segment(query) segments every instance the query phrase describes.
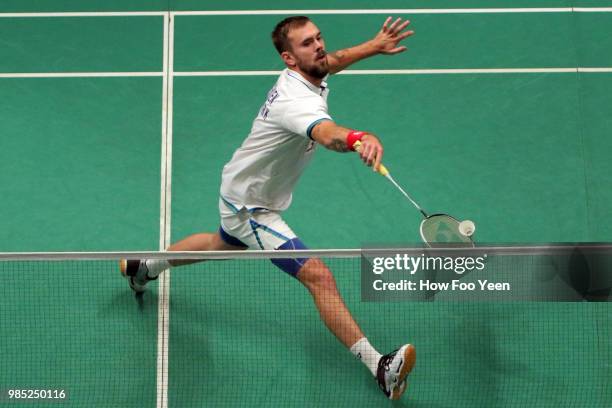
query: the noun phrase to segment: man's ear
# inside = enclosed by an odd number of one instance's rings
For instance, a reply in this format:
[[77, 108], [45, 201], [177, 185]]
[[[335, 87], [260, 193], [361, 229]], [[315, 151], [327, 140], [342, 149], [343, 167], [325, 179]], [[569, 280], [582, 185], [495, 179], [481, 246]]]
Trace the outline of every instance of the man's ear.
[[287, 51], [283, 51], [281, 54], [281, 57], [285, 64], [289, 67], [293, 67], [297, 66], [296, 61], [291, 52]]

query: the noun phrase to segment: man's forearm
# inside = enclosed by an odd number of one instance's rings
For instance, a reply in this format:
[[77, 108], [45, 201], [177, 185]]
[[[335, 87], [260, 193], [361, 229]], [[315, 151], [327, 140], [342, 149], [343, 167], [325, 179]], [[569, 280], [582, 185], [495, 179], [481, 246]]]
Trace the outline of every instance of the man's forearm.
[[338, 125], [331, 121], [323, 121], [318, 124], [315, 127], [312, 131], [312, 138], [314, 140], [328, 149], [340, 152], [346, 152], [350, 151], [346, 144], [346, 136], [351, 130]]
[[402, 52], [406, 50], [406, 46], [400, 46], [399, 43], [404, 39], [412, 35], [415, 31], [403, 31], [409, 25], [409, 21], [401, 22], [402, 18], [398, 18], [391, 23], [393, 17], [388, 17], [385, 21], [381, 29], [373, 39], [356, 46], [338, 51], [329, 53], [327, 58], [329, 71], [332, 74], [341, 71], [357, 61], [379, 54], [394, 55]]
[[327, 57], [330, 74], [336, 73], [344, 69], [350, 65], [358, 61], [378, 54], [379, 50], [371, 40], [356, 46], [329, 53]]
[[[330, 120], [322, 121], [316, 124], [311, 133], [311, 138], [328, 149], [338, 152], [342, 152], [357, 151], [364, 162], [368, 166], [374, 166], [375, 170], [379, 168], [383, 154], [383, 148], [378, 138], [374, 135], [367, 132], [351, 130], [336, 124]], [[357, 140], [361, 143], [361, 148], [355, 149]]]

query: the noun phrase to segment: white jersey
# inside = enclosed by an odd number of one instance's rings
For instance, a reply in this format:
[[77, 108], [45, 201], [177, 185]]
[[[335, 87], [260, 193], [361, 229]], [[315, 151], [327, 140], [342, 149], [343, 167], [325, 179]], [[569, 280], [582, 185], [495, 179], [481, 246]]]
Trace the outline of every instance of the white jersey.
[[332, 120], [328, 113], [327, 100], [328, 90], [325, 81], [318, 87], [309, 82], [298, 73], [286, 68], [281, 74], [254, 121], [249, 135], [235, 152], [232, 158], [223, 168], [221, 188], [221, 197], [239, 208], [250, 208], [260, 207], [278, 211], [286, 209], [291, 203], [293, 190], [301, 174], [311, 159], [315, 149], [315, 143], [310, 134], [314, 125], [324, 120]]

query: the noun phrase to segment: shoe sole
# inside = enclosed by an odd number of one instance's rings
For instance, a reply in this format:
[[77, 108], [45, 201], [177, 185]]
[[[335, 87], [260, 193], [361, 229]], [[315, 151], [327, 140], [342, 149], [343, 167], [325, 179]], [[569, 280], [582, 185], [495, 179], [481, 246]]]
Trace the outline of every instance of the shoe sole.
[[124, 278], [128, 280], [129, 285], [132, 290], [137, 294], [143, 293], [146, 289], [143, 287], [136, 287], [132, 281], [133, 277], [127, 275], [127, 260], [123, 258], [120, 262], [119, 268], [121, 273]]
[[126, 259], [122, 259], [121, 261], [120, 259], [120, 271], [123, 277], [127, 279], [128, 278], [127, 273], [127, 261]]
[[399, 375], [398, 385], [393, 390], [390, 397], [391, 400], [396, 400], [400, 398], [408, 386], [403, 387], [401, 386], [405, 379], [412, 370], [415, 364], [416, 360], [416, 351], [414, 345], [408, 345], [404, 351], [403, 357], [404, 361]]

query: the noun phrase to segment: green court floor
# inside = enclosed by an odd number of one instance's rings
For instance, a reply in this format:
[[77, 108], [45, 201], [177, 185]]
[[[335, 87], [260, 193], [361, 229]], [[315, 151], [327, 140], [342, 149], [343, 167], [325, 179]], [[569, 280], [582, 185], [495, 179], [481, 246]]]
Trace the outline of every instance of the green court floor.
[[[331, 116], [340, 124], [377, 133], [385, 143], [385, 164], [427, 210], [475, 220], [478, 242], [610, 242], [612, 147], [612, 73], [529, 73], [396, 75], [340, 75], [329, 78]], [[164, 17], [158, 16], [0, 18], [0, 73], [128, 73], [121, 77], [0, 78], [0, 111], [2, 184], [0, 251], [118, 251], [159, 249], [162, 158]], [[330, 261], [345, 301], [373, 343], [386, 352], [408, 340], [418, 346], [419, 361], [406, 396], [393, 407], [603, 407], [612, 405], [609, 307], [604, 304], [566, 303], [461, 304], [445, 303], [367, 303], [360, 300], [359, 260]], [[168, 400], [169, 407], [234, 406], [382, 406], [387, 403], [368, 374], [321, 324], [306, 290], [268, 263], [230, 261], [173, 270], [170, 293]], [[120, 276], [115, 262], [65, 262], [42, 264], [24, 262], [1, 265], [0, 392], [11, 387], [66, 387], [70, 397], [65, 406], [155, 407], [157, 389], [158, 285], [137, 302]], [[432, 69], [612, 67], [611, 12], [591, 13], [416, 14], [409, 16], [416, 35], [408, 40], [409, 51], [395, 57], [376, 57], [355, 65], [353, 69]], [[221, 168], [245, 137], [276, 76], [195, 76], [176, 76], [172, 83], [171, 240], [219, 227], [217, 204]], [[355, 155], [333, 153], [320, 148], [297, 188], [286, 221], [310, 248], [357, 248], [367, 243], [417, 243], [420, 216], [385, 180], [363, 167]], [[280, 16], [178, 16], [174, 16], [174, 72], [282, 70], [268, 36]], [[0, 13], [15, 12], [371, 8], [371, 2], [235, 2], [231, 4], [210, 1], [42, 2], [6, 0], [0, 7]], [[333, 15], [312, 16], [324, 33], [329, 49], [347, 47], [374, 35], [386, 15]], [[607, 1], [468, 1], [461, 4], [444, 0], [434, 7], [612, 7]], [[430, 2], [390, 0], [379, 8], [433, 8]]]

